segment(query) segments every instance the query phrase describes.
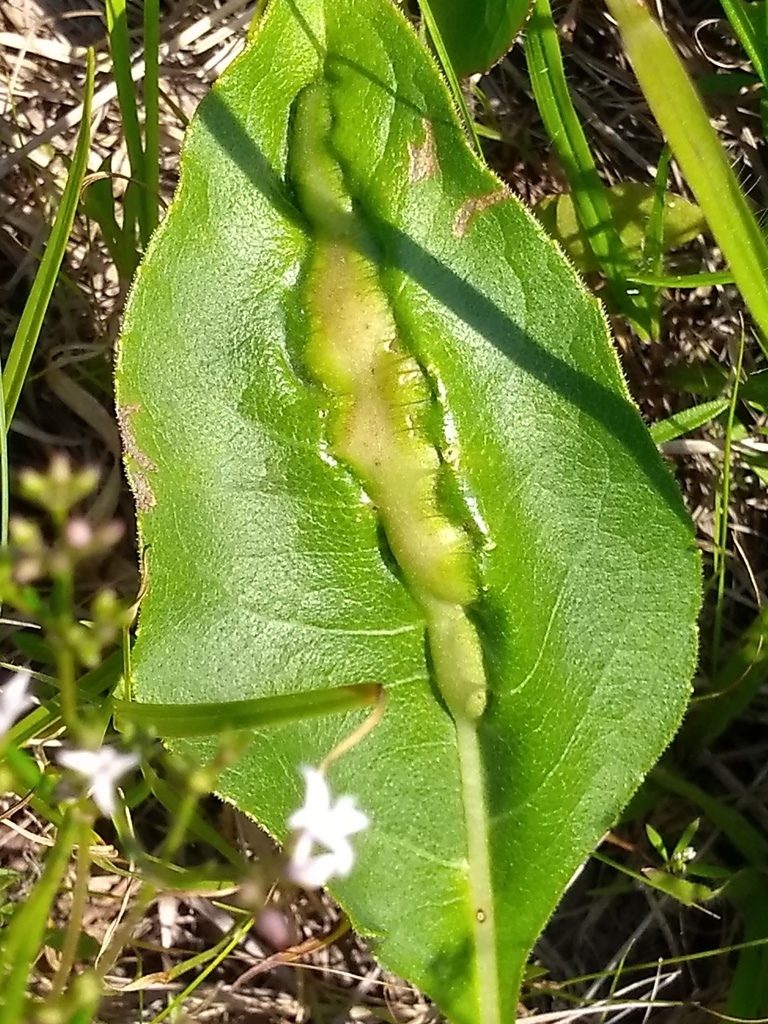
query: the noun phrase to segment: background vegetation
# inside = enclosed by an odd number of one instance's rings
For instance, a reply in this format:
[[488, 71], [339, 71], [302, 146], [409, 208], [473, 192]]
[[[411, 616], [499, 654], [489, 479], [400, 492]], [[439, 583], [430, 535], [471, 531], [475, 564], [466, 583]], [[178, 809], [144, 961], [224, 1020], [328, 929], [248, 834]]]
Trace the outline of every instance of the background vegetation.
[[[114, 824], [86, 817], [62, 840], [57, 789], [38, 787], [62, 718], [66, 680], [81, 676], [75, 726], [83, 739], [104, 728], [102, 699], [120, 674], [139, 585], [130, 495], [123, 479], [111, 381], [112, 349], [128, 284], [148, 238], [173, 194], [183, 128], [208, 87], [241, 49], [255, 8], [242, 0], [79, 7], [47, 0], [11, 0], [0, 9], [0, 338], [4, 383], [3, 532], [10, 504], [28, 525], [11, 529], [14, 558], [26, 558], [37, 598], [5, 586], [4, 657], [7, 667], [34, 666], [41, 703], [12, 734], [29, 744], [14, 773], [0, 822], [7, 999], [0, 1020], [25, 1020], [27, 991], [40, 997], [54, 1020], [102, 1020], [246, 1018], [423, 1018], [432, 1012], [420, 993], [382, 972], [327, 898], [274, 891], [261, 931], [252, 933], [226, 883], [241, 880], [246, 852], [269, 864], [271, 845], [250, 823], [205, 796], [211, 777], [184, 782], [189, 769], [159, 756], [125, 786], [131, 820]], [[664, 53], [654, 56], [660, 98], [632, 67], [614, 19], [622, 5], [575, 2], [553, 6], [538, 0], [525, 38], [489, 74], [464, 81], [464, 101], [489, 163], [519, 196], [534, 207], [606, 303], [632, 393], [672, 464], [694, 520], [705, 567], [706, 590], [695, 701], [675, 746], [572, 886], [538, 947], [526, 1004], [563, 1020], [589, 1009], [606, 1019], [686, 1019], [705, 1010], [748, 1020], [768, 1015], [768, 885], [768, 818], [765, 799], [766, 402], [763, 296], [768, 276], [762, 233], [752, 228], [768, 204], [765, 152], [767, 39], [764, 3], [660, 1], [655, 13], [703, 96], [725, 159], [710, 151], [701, 186], [674, 137], [694, 138]], [[151, 850], [163, 873], [176, 873], [173, 898], [135, 869], [140, 850]], [[94, 531], [83, 551], [66, 534], [71, 508]], [[60, 459], [43, 479], [21, 471], [47, 472], [55, 453], [99, 474], [71, 479]], [[82, 620], [99, 623], [98, 642], [78, 632]], [[730, 167], [744, 194], [723, 192]], [[86, 47], [95, 51], [92, 96]]]

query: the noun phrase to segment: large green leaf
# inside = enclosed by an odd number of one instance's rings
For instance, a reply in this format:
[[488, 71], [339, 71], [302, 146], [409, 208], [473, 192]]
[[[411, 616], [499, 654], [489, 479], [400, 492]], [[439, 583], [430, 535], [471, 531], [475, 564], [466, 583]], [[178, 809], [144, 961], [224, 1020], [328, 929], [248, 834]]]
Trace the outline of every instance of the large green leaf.
[[511, 49], [530, 12], [533, 0], [427, 0], [455, 72], [460, 76], [487, 71]]
[[[694, 655], [699, 578], [690, 525], [675, 487], [626, 392], [600, 309], [543, 231], [469, 151], [434, 63], [389, 0], [275, 0], [257, 37], [202, 104], [187, 137], [179, 193], [138, 274], [124, 321], [117, 376], [118, 402], [149, 578], [133, 659], [135, 694], [144, 703], [227, 702], [378, 681], [390, 695], [381, 725], [333, 767], [333, 786], [354, 793], [373, 821], [360, 840], [356, 870], [333, 890], [386, 964], [420, 984], [456, 1022], [511, 1020], [526, 956], [575, 868], [593, 847], [668, 741], [684, 710]], [[353, 711], [255, 731], [249, 753], [222, 777], [219, 791], [281, 838], [300, 797], [299, 763], [317, 763], [362, 717]], [[172, 745], [207, 756], [214, 741], [174, 739]]]

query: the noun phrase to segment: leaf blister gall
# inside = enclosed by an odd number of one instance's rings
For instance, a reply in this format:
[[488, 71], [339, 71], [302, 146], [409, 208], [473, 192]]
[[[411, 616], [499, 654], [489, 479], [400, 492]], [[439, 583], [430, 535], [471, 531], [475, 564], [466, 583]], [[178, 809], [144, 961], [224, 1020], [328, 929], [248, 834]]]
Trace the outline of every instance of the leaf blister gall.
[[321, 81], [310, 85], [298, 96], [293, 110], [289, 172], [300, 205], [308, 221], [313, 241], [303, 284], [309, 328], [304, 358], [310, 373], [332, 396], [327, 428], [330, 452], [356, 472], [378, 512], [389, 548], [406, 582], [425, 615], [436, 683], [453, 717], [478, 718], [485, 706], [487, 684], [479, 635], [466, 611], [479, 596], [479, 558], [469, 529], [450, 518], [441, 499], [446, 492], [452, 498], [447, 507], [454, 512], [462, 491], [443, 479], [453, 471], [440, 452], [430, 420], [438, 406], [436, 390], [415, 357], [405, 347], [368, 240], [346, 189], [343, 171], [329, 144], [332, 120], [328, 85]]

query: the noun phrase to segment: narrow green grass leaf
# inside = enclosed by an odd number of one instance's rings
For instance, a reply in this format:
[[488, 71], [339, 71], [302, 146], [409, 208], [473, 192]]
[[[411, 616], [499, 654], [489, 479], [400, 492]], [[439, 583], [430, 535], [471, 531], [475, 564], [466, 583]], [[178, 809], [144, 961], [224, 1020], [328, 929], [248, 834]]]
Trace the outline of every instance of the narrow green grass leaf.
[[747, 883], [739, 893], [737, 901], [743, 915], [743, 931], [742, 938], [745, 943], [757, 942], [740, 951], [735, 969], [731, 978], [725, 1012], [732, 1020], [749, 1021], [765, 1020], [768, 1013], [768, 883], [763, 872], [753, 871], [748, 874]]
[[745, 345], [744, 332], [742, 328], [737, 364], [734, 373], [725, 430], [721, 477], [715, 504], [715, 543], [713, 551], [714, 563], [714, 571], [717, 583], [716, 590], [716, 599], [711, 650], [711, 658], [714, 674], [719, 663], [724, 617], [725, 583], [728, 558], [727, 545], [729, 528], [730, 496], [732, 468], [731, 463], [732, 445], [736, 410], [739, 398]]
[[484, 159], [480, 142], [473, 119], [469, 111], [464, 94], [453, 66], [452, 58], [444, 43], [440, 24], [436, 20], [433, 14], [430, 0], [421, 0], [420, 6], [429, 35], [452, 93], [455, 102], [460, 112], [469, 136], [479, 157]]
[[[242, 855], [199, 813], [195, 813], [191, 820], [189, 830], [191, 834], [206, 843], [220, 854], [230, 863], [240, 869], [242, 868]], [[141, 770], [153, 794], [169, 813], [172, 819], [177, 815], [182, 804], [182, 799], [172, 786], [162, 779], [146, 760], [141, 763]]]
[[608, 283], [612, 297], [618, 309], [631, 320], [642, 335], [647, 336], [649, 323], [647, 312], [640, 306], [637, 298], [629, 293], [625, 273], [629, 260], [613, 219], [611, 207], [605, 188], [599, 177], [589, 145], [571, 98], [565, 74], [557, 32], [548, 0], [535, 0], [525, 32], [525, 51], [530, 80], [540, 115], [568, 179], [575, 208], [588, 245]]
[[150, 234], [157, 225], [159, 218], [160, 192], [159, 103], [159, 52], [160, 30], [160, 0], [144, 0], [144, 48], [145, 70], [143, 81], [144, 109], [144, 153], [145, 181], [147, 192], [147, 230]]
[[646, 7], [635, 0], [605, 0], [618, 24], [626, 50], [648, 104], [700, 206], [758, 328], [758, 340], [764, 352], [768, 351], [768, 244], [732, 169], [707, 113], [678, 55]]
[[232, 730], [262, 728], [329, 714], [341, 714], [374, 705], [380, 688], [374, 685], [362, 685], [248, 700], [203, 704], [146, 704], [117, 700], [112, 700], [117, 728], [123, 731], [131, 724], [143, 726], [162, 738], [208, 736]]
[[87, 183], [83, 190], [82, 203], [82, 211], [98, 225], [101, 235], [122, 280], [130, 280], [139, 262], [139, 254], [137, 250], [134, 225], [130, 225], [130, 217], [121, 228], [117, 220], [112, 178], [109, 174], [108, 159], [102, 165], [100, 175], [88, 176]]
[[745, 0], [721, 0], [722, 7], [735, 33], [764, 85], [768, 88], [768, 22], [765, 2], [745, 2]]
[[630, 270], [627, 275], [627, 280], [631, 282], [666, 289], [679, 288], [683, 289], [709, 287], [732, 284], [734, 283], [734, 277], [729, 271], [704, 272], [684, 275], [659, 273], [661, 274], [654, 274]]
[[736, 809], [725, 804], [702, 788], [681, 775], [662, 765], [657, 765], [652, 772], [650, 778], [664, 789], [685, 799], [702, 810], [712, 823], [721, 829], [724, 834], [749, 864], [763, 870], [768, 859], [768, 840], [762, 831], [756, 828]]
[[[8, 457], [7, 432], [5, 402], [0, 400], [0, 549], [5, 554], [8, 544], [8, 527], [10, 503], [9, 466]], [[0, 383], [4, 382], [5, 376], [0, 363]]]
[[[211, 949], [206, 951], [207, 963], [199, 965], [200, 969], [195, 977], [179, 992], [171, 999], [168, 1003], [153, 1019], [151, 1024], [159, 1024], [173, 1014], [186, 1014], [183, 1008], [185, 1002], [219, 965], [223, 963], [234, 949], [239, 945], [248, 934], [252, 926], [252, 921], [248, 919], [239, 923]], [[189, 965], [189, 960], [181, 964], [186, 970]]]
[[[80, 677], [76, 683], [80, 700], [84, 703], [88, 701], [100, 702], [118, 683], [121, 667], [121, 652], [118, 650], [111, 653], [99, 666]], [[61, 705], [59, 700], [55, 698], [45, 702], [31, 711], [10, 730], [9, 738], [12, 743], [21, 746], [36, 737], [49, 733], [61, 723]], [[56, 679], [36, 672], [34, 677], [55, 687]]]
[[[671, 154], [669, 147], [665, 145], [658, 163], [654, 185], [654, 199], [643, 244], [642, 259], [644, 268], [652, 274], [661, 274], [665, 249], [664, 240], [664, 216], [666, 204], [666, 186], [668, 170]], [[645, 302], [649, 310], [651, 340], [658, 341], [660, 332], [661, 305], [660, 296], [655, 293], [652, 287], [643, 286]]]
[[720, 415], [729, 405], [729, 401], [725, 399], [717, 399], [681, 411], [663, 420], [653, 424], [649, 429], [654, 442], [658, 445], [662, 445], [704, 425]]
[[113, 70], [132, 179], [138, 187], [138, 215], [141, 242], [145, 245], [150, 235], [150, 205], [157, 205], [157, 191], [150, 194], [147, 185], [147, 170], [141, 132], [137, 95], [137, 86], [134, 82], [131, 71], [131, 46], [126, 14], [126, 0], [105, 0], [106, 20]]
[[72, 162], [48, 242], [19, 322], [3, 374], [3, 393], [5, 408], [5, 426], [7, 431], [10, 427], [29, 368], [67, 246], [78, 205], [82, 182], [86, 171], [90, 146], [91, 112], [94, 84], [94, 53], [89, 49], [88, 54], [82, 119]]

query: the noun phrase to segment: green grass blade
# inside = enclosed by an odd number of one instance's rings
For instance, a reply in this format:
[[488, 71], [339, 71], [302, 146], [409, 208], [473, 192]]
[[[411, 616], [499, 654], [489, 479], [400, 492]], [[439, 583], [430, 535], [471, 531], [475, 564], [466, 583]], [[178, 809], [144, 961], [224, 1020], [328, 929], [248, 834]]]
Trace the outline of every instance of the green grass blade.
[[725, 1011], [732, 1019], [747, 1020], [758, 1020], [768, 1014], [768, 884], [762, 872], [751, 872], [748, 878], [744, 879], [746, 891], [742, 893], [739, 902], [743, 917], [743, 939], [746, 943], [757, 942], [755, 946], [749, 946], [740, 952], [730, 983]]
[[[61, 722], [61, 700], [56, 697], [43, 703], [31, 711], [10, 730], [9, 737], [10, 742], [20, 747], [39, 736], [51, 733]], [[121, 652], [118, 650], [111, 653], [100, 665], [79, 677], [77, 684], [79, 697], [83, 704], [91, 702], [100, 703], [99, 698], [113, 689], [120, 678]], [[49, 683], [53, 690], [56, 686], [56, 679], [38, 672], [33, 675], [36, 680]], [[0, 662], [0, 667], [12, 670], [14, 666]]]
[[429, 35], [435, 49], [455, 102], [458, 107], [468, 133], [479, 156], [484, 159], [480, 141], [471, 115], [467, 106], [465, 97], [460, 85], [430, 6], [429, 0], [420, 0], [420, 6]]
[[639, 273], [635, 271], [628, 271], [627, 280], [634, 283], [652, 286], [656, 288], [697, 288], [733, 284], [734, 280], [733, 275], [728, 271], [705, 272], [687, 275]]
[[81, 186], [86, 170], [90, 146], [91, 112], [94, 84], [94, 51], [89, 50], [88, 55], [83, 114], [73, 159], [61, 200], [46, 247], [16, 331], [3, 376], [3, 390], [6, 432], [10, 427], [29, 368], [48, 306], [56, 283], [78, 206]]
[[536, 0], [525, 33], [525, 51], [529, 74], [537, 106], [547, 132], [556, 150], [570, 185], [576, 212], [593, 253], [607, 279], [614, 299], [619, 309], [635, 323], [643, 333], [647, 333], [647, 317], [628, 293], [625, 272], [627, 260], [623, 244], [614, 223], [605, 188], [599, 177], [590, 148], [571, 98], [567, 82], [557, 33], [548, 0]]
[[118, 700], [113, 701], [116, 726], [123, 731], [129, 724], [141, 725], [163, 737], [213, 736], [225, 731], [259, 728], [302, 720], [320, 715], [345, 713], [374, 704], [379, 695], [379, 687], [374, 684], [364, 684], [281, 696], [204, 704], [177, 705], [149, 704]]
[[[0, 550], [5, 551], [8, 545], [9, 494], [9, 470], [7, 440], [7, 431], [4, 402], [0, 402]], [[4, 382], [5, 376], [0, 366], [0, 381]]]
[[145, 67], [144, 83], [145, 141], [144, 155], [147, 196], [147, 229], [150, 234], [157, 225], [159, 217], [160, 174], [159, 129], [159, 57], [160, 19], [159, 0], [144, 0], [144, 45]]
[[738, 402], [742, 371], [744, 351], [744, 333], [742, 329], [738, 358], [729, 403], [724, 442], [722, 473], [722, 485], [715, 508], [715, 529], [714, 564], [717, 583], [717, 594], [713, 628], [712, 648], [711, 655], [714, 675], [719, 661], [723, 625], [725, 590], [725, 580], [727, 565], [728, 515], [730, 507], [732, 441], [736, 409]]
[[764, 4], [746, 3], [742, 0], [721, 0], [722, 7], [735, 33], [764, 85], [768, 88], [768, 40], [766, 20], [766, 8]]
[[150, 197], [156, 205], [156, 194], [151, 198], [147, 188], [146, 164], [141, 134], [137, 98], [137, 88], [132, 78], [130, 38], [127, 25], [125, 0], [105, 0], [106, 19], [113, 70], [132, 178], [139, 185], [140, 195], [138, 214], [141, 240], [145, 245], [149, 235], [149, 217]]
[[[191, 821], [189, 830], [190, 834], [198, 838], [220, 853], [227, 861], [238, 868], [242, 868], [242, 857], [212, 825], [208, 823], [203, 815], [196, 812]], [[152, 793], [170, 814], [172, 820], [178, 814], [182, 803], [182, 799], [171, 785], [165, 782], [154, 770], [148, 762], [144, 761], [141, 766], [141, 770]]]
[[662, 445], [706, 424], [719, 415], [729, 406], [729, 401], [725, 399], [716, 399], [684, 410], [654, 424], [650, 428], [651, 437], [657, 445]]
[[[665, 146], [658, 163], [654, 186], [654, 201], [643, 245], [643, 263], [646, 270], [653, 274], [660, 274], [663, 266], [664, 246], [664, 213], [667, 176], [671, 153], [668, 146]], [[659, 340], [661, 320], [661, 307], [660, 298], [651, 286], [642, 286], [646, 305], [649, 311], [650, 324], [649, 328], [651, 339], [655, 341]]]
[[758, 339], [764, 352], [768, 353], [768, 244], [738, 182], [706, 111], [678, 55], [645, 6], [634, 0], [606, 0], [607, 6], [618, 24], [626, 50], [646, 99], [728, 263], [738, 287], [759, 329]]

